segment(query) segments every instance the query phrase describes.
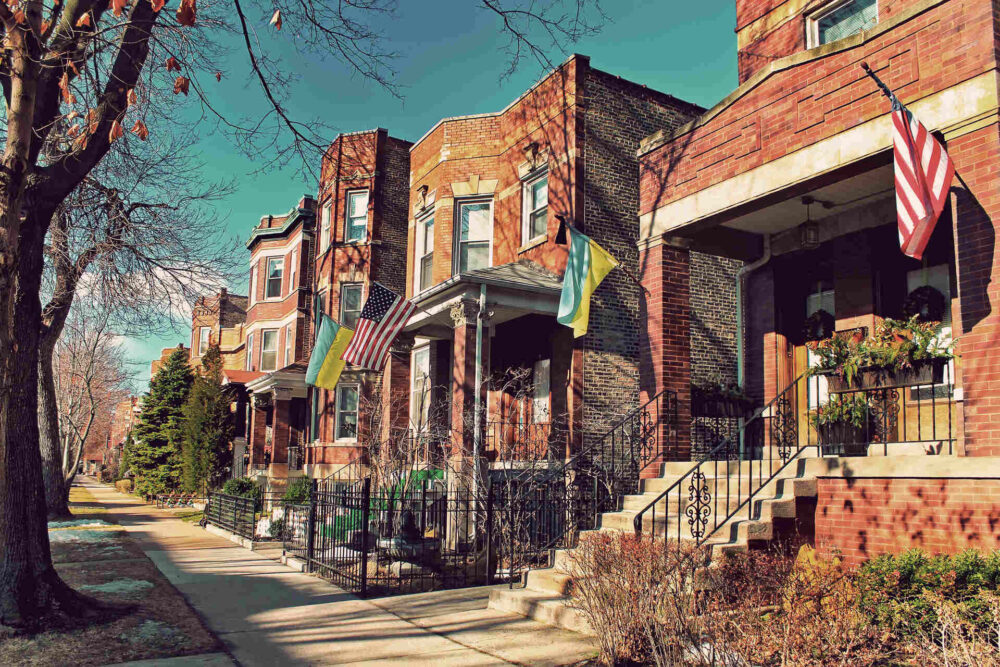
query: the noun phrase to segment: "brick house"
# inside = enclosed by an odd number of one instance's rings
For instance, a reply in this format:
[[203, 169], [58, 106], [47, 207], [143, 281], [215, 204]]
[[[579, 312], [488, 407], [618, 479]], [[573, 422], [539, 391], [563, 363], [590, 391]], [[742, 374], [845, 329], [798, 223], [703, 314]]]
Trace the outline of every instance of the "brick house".
[[179, 349], [188, 353], [190, 359], [190, 349], [182, 344], [179, 344], [175, 347], [161, 349], [161, 354], [159, 358], [152, 361], [150, 365], [150, 372], [151, 376], [155, 375], [163, 364], [164, 364], [175, 351]]
[[[405, 294], [420, 308], [407, 324], [398, 349], [413, 346], [409, 353], [391, 356], [388, 381], [383, 382], [383, 403], [395, 405], [395, 397], [409, 396], [408, 413], [394, 415], [391, 422], [417, 433], [450, 433], [448, 457], [462, 457], [478, 445], [488, 460], [497, 461], [551, 453], [559, 457], [604, 433], [612, 419], [636, 405], [639, 395], [638, 344], [642, 315], [639, 287], [621, 271], [611, 272], [594, 297], [588, 334], [579, 339], [555, 320], [568, 246], [555, 244], [560, 215], [610, 251], [632, 274], [638, 269], [636, 157], [640, 139], [656, 127], [677, 128], [703, 109], [591, 67], [587, 57], [575, 55], [500, 112], [443, 119], [414, 144], [410, 152], [410, 190]], [[473, 410], [478, 395], [487, 408], [481, 442], [473, 436]], [[525, 382], [505, 384], [508, 369], [523, 369]], [[481, 360], [477, 387], [477, 346]]]
[[[990, 522], [1000, 482], [983, 480], [1000, 451], [1000, 374], [996, 361], [1000, 336], [1000, 291], [995, 280], [1000, 263], [995, 241], [1000, 202], [996, 165], [1000, 156], [997, 79], [997, 18], [992, 4], [970, 0], [858, 0], [800, 3], [736, 0], [740, 86], [718, 104], [683, 127], [667, 127], [643, 139], [639, 153], [640, 273], [648, 290], [641, 382], [652, 391], [676, 390], [683, 424], [690, 407], [686, 391], [694, 371], [678, 361], [694, 352], [686, 328], [693, 315], [686, 299], [670, 298], [695, 288], [695, 251], [747, 263], [741, 288], [744, 353], [737, 361], [748, 392], [767, 409], [761, 417], [763, 447], [779, 447], [782, 457], [855, 453], [864, 456], [817, 474], [816, 541], [826, 551], [839, 547], [853, 561], [914, 545], [933, 548], [1000, 545], [1000, 534]], [[805, 343], [834, 331], [867, 333], [886, 318], [905, 318], [922, 299], [940, 302], [941, 339], [954, 338], [957, 358], [926, 376], [854, 393], [823, 377], [803, 375], [818, 362]], [[865, 60], [911, 112], [941, 139], [957, 168], [949, 202], [920, 262], [903, 256], [897, 238], [889, 104], [859, 65]], [[862, 396], [872, 421], [854, 452], [829, 447], [835, 440], [809, 420], [818, 408], [851, 396]], [[871, 456], [926, 453], [987, 458], [977, 466], [941, 456], [933, 466], [916, 456], [880, 463]], [[691, 448], [682, 437], [673, 457], [687, 459]], [[944, 521], [924, 521], [929, 510]]]
[[216, 295], [198, 297], [192, 311], [192, 330], [190, 362], [193, 368], [200, 368], [201, 358], [211, 345], [219, 345], [224, 370], [243, 370], [246, 364], [243, 329], [245, 324], [248, 297], [232, 294], [222, 287]]
[[311, 274], [316, 205], [313, 197], [306, 195], [287, 214], [263, 216], [246, 243], [251, 254], [248, 301], [244, 329], [244, 367], [239, 370], [226, 370], [225, 377], [237, 392], [237, 422], [243, 413], [243, 405], [247, 405], [245, 427], [237, 427], [238, 436], [245, 432], [247, 470], [282, 479], [301, 472], [303, 450], [308, 422], [308, 402], [304, 375], [311, 339], [312, 278]]
[[[317, 310], [348, 327], [354, 328], [372, 284], [377, 282], [400, 294], [405, 288], [406, 244], [410, 142], [390, 136], [384, 128], [341, 134], [331, 143], [322, 160], [318, 198], [319, 220], [315, 253], [312, 257]], [[305, 463], [310, 476], [320, 478], [342, 467], [360, 454], [359, 435], [363, 437], [373, 418], [371, 413], [379, 392], [381, 373], [348, 366], [342, 375], [336, 390], [313, 389], [314, 413], [312, 434]]]

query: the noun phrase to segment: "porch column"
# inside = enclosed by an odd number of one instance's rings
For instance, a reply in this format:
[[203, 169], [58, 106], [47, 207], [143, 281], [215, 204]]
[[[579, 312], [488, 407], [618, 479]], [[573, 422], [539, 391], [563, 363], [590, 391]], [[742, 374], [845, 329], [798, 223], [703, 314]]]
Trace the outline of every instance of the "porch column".
[[[380, 438], [384, 443], [395, 433], [407, 430], [409, 425], [409, 401], [411, 354], [414, 341], [412, 334], [401, 334], [392, 344], [389, 357], [383, 370], [380, 390], [381, 394], [380, 401], [384, 414], [381, 420], [381, 433]], [[359, 423], [368, 423], [367, 416], [359, 416]]]
[[266, 410], [256, 406], [252, 396], [249, 407], [250, 415], [250, 426], [248, 436], [248, 445], [250, 453], [249, 465], [255, 465], [262, 464], [264, 459], [264, 449], [266, 437]]
[[276, 388], [273, 392], [272, 441], [272, 448], [271, 465], [269, 471], [269, 477], [287, 477], [288, 447], [290, 441], [291, 419], [291, 408], [292, 402], [291, 391], [287, 389]]
[[[648, 324], [640, 334], [640, 402], [644, 403], [662, 391], [673, 391], [676, 396], [676, 416], [672, 424], [669, 418], [661, 419], [657, 434], [660, 449], [659, 460], [690, 460], [690, 272], [689, 243], [682, 239], [674, 239], [664, 236], [646, 241], [640, 249], [640, 279], [646, 289], [642, 295], [641, 310]], [[643, 470], [644, 476], [655, 476], [659, 472], [656, 465], [649, 465]]]
[[997, 229], [1000, 224], [1000, 197], [995, 166], [1000, 160], [1000, 125], [994, 124], [947, 141], [947, 151], [954, 162], [957, 176], [952, 187], [953, 227], [959, 302], [953, 308], [953, 330], [960, 369], [955, 380], [955, 388], [961, 388], [964, 399], [958, 408], [959, 453], [976, 456], [1000, 456], [1000, 366], [996, 363], [1000, 355], [1000, 255], [997, 251]]
[[[452, 307], [450, 314], [454, 325], [451, 384], [452, 392], [451, 417], [452, 445], [452, 457], [459, 457], [472, 453], [473, 443], [473, 411], [475, 391], [479, 391], [484, 405], [487, 398], [483, 387], [475, 388], [476, 334], [476, 319], [480, 305], [474, 300], [464, 300]], [[489, 358], [489, 339], [488, 332], [484, 326], [482, 352], [483, 363]], [[489, 371], [484, 367], [483, 374], [484, 381]]]

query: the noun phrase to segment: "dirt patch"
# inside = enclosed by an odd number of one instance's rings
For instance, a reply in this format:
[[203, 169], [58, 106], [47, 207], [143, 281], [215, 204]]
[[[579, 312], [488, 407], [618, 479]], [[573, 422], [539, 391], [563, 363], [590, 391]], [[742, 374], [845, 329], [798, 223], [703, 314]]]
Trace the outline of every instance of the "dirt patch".
[[78, 667], [215, 652], [221, 650], [221, 646], [180, 594], [120, 527], [112, 525], [93, 527], [80, 525], [50, 530], [50, 541], [57, 572], [67, 584], [94, 600], [95, 615], [84, 623], [64, 619], [63, 625], [34, 635], [0, 640], [0, 665], [27, 666], [71, 665]]

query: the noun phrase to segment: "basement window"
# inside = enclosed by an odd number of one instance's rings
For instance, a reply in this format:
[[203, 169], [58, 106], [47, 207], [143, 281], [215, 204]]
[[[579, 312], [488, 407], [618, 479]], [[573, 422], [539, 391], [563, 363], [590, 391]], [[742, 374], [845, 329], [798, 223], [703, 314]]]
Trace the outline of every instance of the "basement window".
[[806, 18], [806, 36], [807, 48], [811, 48], [839, 40], [872, 28], [876, 25], [878, 18], [877, 0], [838, 0], [825, 6]]

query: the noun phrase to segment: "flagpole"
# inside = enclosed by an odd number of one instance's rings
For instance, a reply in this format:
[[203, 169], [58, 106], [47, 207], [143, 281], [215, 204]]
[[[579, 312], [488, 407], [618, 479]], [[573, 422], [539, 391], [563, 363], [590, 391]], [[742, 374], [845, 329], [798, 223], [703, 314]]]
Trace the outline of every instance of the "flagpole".
[[883, 83], [870, 67], [867, 62], [863, 61], [859, 64], [865, 72], [876, 84], [884, 95], [891, 101], [898, 101], [885, 83]]

